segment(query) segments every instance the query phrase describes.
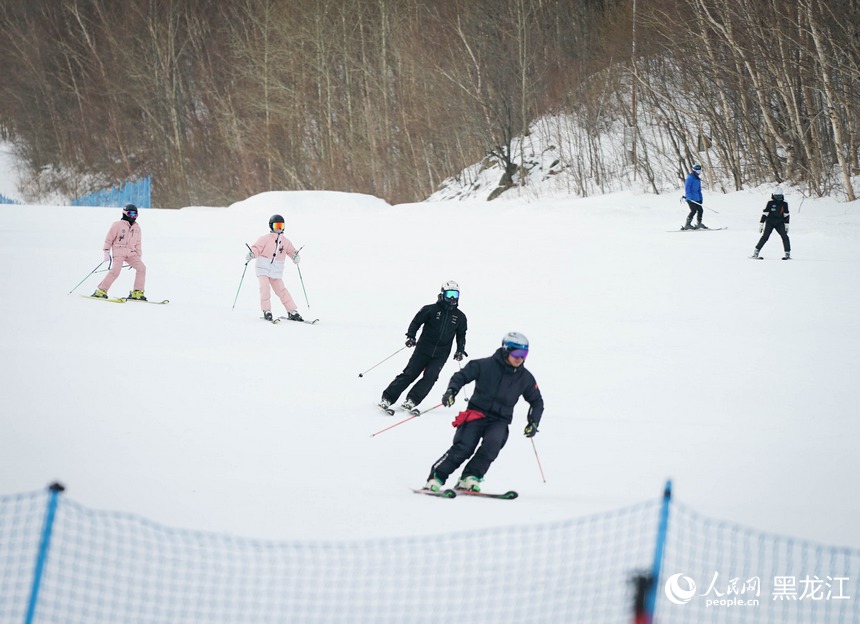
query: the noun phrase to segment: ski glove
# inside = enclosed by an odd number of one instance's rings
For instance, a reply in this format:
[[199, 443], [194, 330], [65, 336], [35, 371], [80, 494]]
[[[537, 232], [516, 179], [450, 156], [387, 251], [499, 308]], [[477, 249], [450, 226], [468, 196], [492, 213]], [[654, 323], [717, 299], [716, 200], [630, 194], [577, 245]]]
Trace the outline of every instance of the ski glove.
[[405, 346], [411, 348], [415, 346], [416, 342], [415, 338], [407, 335], [407, 339], [405, 343]]
[[464, 357], [468, 357], [468, 354], [464, 351], [457, 350], [452, 358], [456, 361], [462, 361]]
[[530, 421], [526, 426], [524, 430], [524, 435], [528, 438], [532, 438], [538, 433], [538, 429], [537, 424]]
[[454, 405], [456, 393], [453, 389], [449, 388], [443, 395], [442, 400], [442, 404], [446, 407], [450, 407]]
[[295, 264], [299, 264], [300, 262], [300, 257], [298, 253], [298, 252], [295, 253], [293, 257], [293, 260]]
[[104, 250], [104, 261], [110, 261], [111, 259], [110, 251], [108, 250]]
[[249, 250], [246, 255], [246, 263], [251, 261], [254, 257], [254, 256], [253, 252]]
[[764, 222], [760, 223], [759, 230], [760, 233], [763, 233], [764, 227]]

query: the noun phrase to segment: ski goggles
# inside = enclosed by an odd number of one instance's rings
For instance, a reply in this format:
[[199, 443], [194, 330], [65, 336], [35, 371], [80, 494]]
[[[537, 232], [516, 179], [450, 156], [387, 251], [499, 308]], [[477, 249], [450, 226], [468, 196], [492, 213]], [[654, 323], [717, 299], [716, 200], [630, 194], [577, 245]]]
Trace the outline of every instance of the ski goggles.
[[276, 222], [272, 224], [272, 227], [273, 231], [283, 232], [285, 228], [285, 223], [281, 222]]
[[515, 358], [520, 358], [525, 359], [528, 354], [528, 349], [513, 349], [508, 351], [509, 355]]
[[137, 210], [128, 210], [124, 212], [126, 213], [125, 214], [130, 217], [135, 218], [139, 215], [138, 214]]
[[455, 290], [448, 290], [444, 291], [444, 298], [449, 299], [458, 299], [459, 297], [459, 291]]

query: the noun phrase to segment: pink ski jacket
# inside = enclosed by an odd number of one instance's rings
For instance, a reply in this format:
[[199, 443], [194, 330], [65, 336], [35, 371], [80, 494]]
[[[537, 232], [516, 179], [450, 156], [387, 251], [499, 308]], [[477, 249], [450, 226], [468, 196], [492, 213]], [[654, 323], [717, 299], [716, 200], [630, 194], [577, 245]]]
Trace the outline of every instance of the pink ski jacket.
[[136, 222], [132, 224], [125, 220], [121, 220], [114, 223], [109, 230], [105, 239], [103, 251], [112, 251], [113, 256], [126, 257], [131, 254], [134, 253], [142, 257], [142, 235], [140, 226]]
[[259, 238], [250, 248], [256, 258], [256, 275], [269, 277], [275, 279], [281, 279], [282, 277], [287, 256], [295, 262], [294, 256], [297, 252], [291, 241], [280, 233], [271, 232]]

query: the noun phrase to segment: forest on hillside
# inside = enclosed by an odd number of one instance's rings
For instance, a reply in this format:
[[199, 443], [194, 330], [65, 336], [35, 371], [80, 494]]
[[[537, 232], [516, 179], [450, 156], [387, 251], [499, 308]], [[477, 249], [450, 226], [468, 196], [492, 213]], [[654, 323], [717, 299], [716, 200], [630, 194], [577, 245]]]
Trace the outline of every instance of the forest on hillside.
[[25, 193], [30, 200], [51, 192], [73, 197], [130, 179], [152, 175], [154, 206], [223, 205], [268, 190], [324, 189], [368, 193], [394, 203], [424, 200], [445, 179], [486, 158], [501, 167], [500, 186], [524, 183], [516, 168], [527, 159], [514, 146], [535, 121], [552, 115], [566, 120], [569, 132], [555, 171], [570, 178], [572, 192], [583, 195], [603, 190], [602, 180], [619, 172], [599, 144], [608, 134], [623, 135], [625, 174], [659, 192], [658, 179], [668, 173], [680, 179], [694, 162], [702, 162], [727, 190], [785, 179], [806, 186], [811, 194], [856, 198], [851, 178], [860, 173], [860, 0], [648, 0], [526, 0], [26, 0], [0, 0], [0, 137], [12, 142], [28, 169]]

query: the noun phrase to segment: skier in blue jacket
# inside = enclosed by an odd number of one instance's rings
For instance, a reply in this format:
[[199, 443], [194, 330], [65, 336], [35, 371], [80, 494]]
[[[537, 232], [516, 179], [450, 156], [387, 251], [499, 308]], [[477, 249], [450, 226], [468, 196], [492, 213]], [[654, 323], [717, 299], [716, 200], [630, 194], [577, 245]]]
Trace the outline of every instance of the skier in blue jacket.
[[[686, 179], [684, 197], [691, 210], [687, 217], [686, 222], [682, 229], [686, 230], [691, 229], [709, 229], [702, 223], [703, 209], [702, 204], [703, 200], [700, 177], [702, 168], [700, 164], [695, 164]], [[694, 214], [697, 218], [696, 225], [691, 224]]]

